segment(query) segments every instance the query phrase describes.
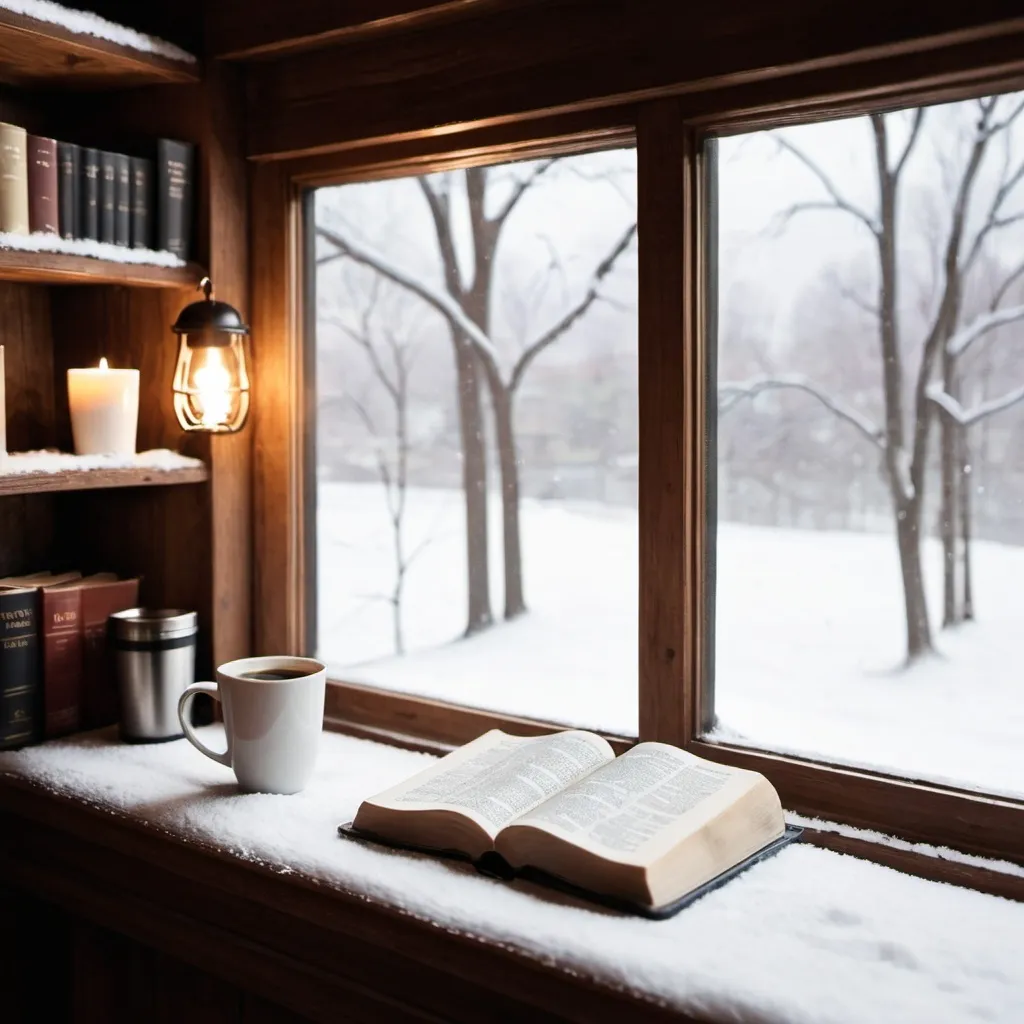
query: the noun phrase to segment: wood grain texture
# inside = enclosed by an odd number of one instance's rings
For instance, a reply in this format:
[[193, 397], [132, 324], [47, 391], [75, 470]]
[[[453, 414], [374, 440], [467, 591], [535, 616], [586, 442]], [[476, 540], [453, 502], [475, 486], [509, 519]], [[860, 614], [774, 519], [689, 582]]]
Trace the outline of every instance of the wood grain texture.
[[885, 59], [1021, 32], [1020, 7], [1009, 0], [987, 0], [971, 5], [921, 5], [910, 0], [845, 7], [800, 0], [767, 5], [748, 0], [705, 6], [667, 5], [657, 0], [635, 0], [595, 4], [587, 0], [553, 0], [547, 3], [507, 3], [466, 13], [460, 18], [255, 64], [250, 68], [249, 155], [262, 159], [328, 150], [354, 140], [387, 139], [518, 119], [543, 114], [765, 83], [782, 78], [793, 79], [792, 97], [801, 95], [800, 75], [825, 68], [846, 69], [860, 89], [880, 85], [899, 68], [885, 67]]
[[694, 214], [689, 194], [683, 124], [676, 100], [664, 100], [641, 107], [637, 133], [638, 258], [639, 460], [639, 690], [641, 739], [681, 744], [692, 730], [685, 686], [699, 670], [696, 639], [690, 626], [694, 605], [694, 553], [687, 548], [698, 525], [693, 516], [694, 502], [691, 449], [700, 410], [694, 406], [693, 333], [688, 324], [695, 290], [688, 280], [687, 233]]
[[253, 334], [262, 340], [254, 360], [255, 382], [259, 397], [253, 411], [254, 460], [253, 464], [254, 548], [257, 553], [254, 569], [254, 614], [256, 654], [306, 654], [306, 622], [304, 473], [303, 443], [304, 431], [315, 427], [305, 422], [303, 375], [304, 364], [301, 312], [300, 208], [296, 189], [283, 169], [275, 165], [255, 166], [252, 183], [252, 258]]
[[171, 268], [141, 264], [129, 264], [61, 253], [33, 252], [0, 248], [0, 280], [52, 284], [109, 284], [161, 288], [195, 287], [205, 272], [194, 264]]
[[536, 1024], [564, 1021], [599, 1024], [678, 1022], [689, 1019], [602, 981], [471, 936], [452, 933], [393, 909], [297, 876], [283, 876], [236, 858], [172, 840], [139, 824], [97, 812], [7, 778], [0, 782], [0, 877], [33, 893], [43, 893], [64, 910], [185, 962], [306, 1019], [327, 1022], [342, 1020], [378, 1024], [394, 1021], [527, 1021]]
[[[525, 736], [546, 734], [568, 726], [509, 715], [356, 684], [333, 681], [328, 686], [325, 713], [325, 726], [330, 729], [433, 752], [445, 752], [474, 739], [491, 729], [501, 729], [511, 734]], [[618, 753], [622, 753], [635, 743], [635, 739], [603, 733]]]
[[205, 467], [184, 467], [170, 470], [157, 470], [138, 468], [101, 469], [86, 471], [63, 471], [47, 473], [20, 474], [16, 476], [0, 476], [0, 496], [34, 494], [132, 487], [166, 486], [205, 482], [210, 475]]
[[223, 0], [208, 11], [207, 24], [208, 53], [212, 58], [248, 59], [302, 51], [339, 41], [375, 36], [398, 29], [408, 30], [459, 16], [471, 8], [496, 7], [496, 0], [348, 0], [344, 5], [331, 0], [306, 0], [300, 5], [281, 0], [265, 0], [255, 5], [247, 0]]
[[194, 82], [199, 80], [199, 66], [139, 51], [129, 47], [85, 34], [73, 32], [66, 28], [7, 10], [0, 10], [0, 81], [22, 85], [84, 89], [126, 87], [157, 82]]

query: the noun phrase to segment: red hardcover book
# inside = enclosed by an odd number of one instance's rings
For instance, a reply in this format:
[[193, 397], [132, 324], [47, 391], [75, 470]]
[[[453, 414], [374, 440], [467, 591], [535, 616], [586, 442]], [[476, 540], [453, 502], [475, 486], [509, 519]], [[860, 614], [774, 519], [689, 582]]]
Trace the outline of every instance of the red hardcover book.
[[48, 739], [76, 732], [81, 726], [82, 677], [81, 589], [77, 582], [41, 588], [41, 616], [43, 680], [44, 735]]
[[83, 688], [83, 727], [89, 729], [112, 724], [119, 719], [119, 704], [114, 671], [108, 647], [108, 617], [115, 612], [138, 606], [139, 578], [120, 580], [111, 574], [98, 574], [81, 581], [81, 607], [84, 653]]
[[58, 185], [59, 173], [57, 143], [54, 139], [30, 135], [27, 140], [28, 146], [28, 162], [29, 225], [31, 232], [59, 233], [58, 197]]

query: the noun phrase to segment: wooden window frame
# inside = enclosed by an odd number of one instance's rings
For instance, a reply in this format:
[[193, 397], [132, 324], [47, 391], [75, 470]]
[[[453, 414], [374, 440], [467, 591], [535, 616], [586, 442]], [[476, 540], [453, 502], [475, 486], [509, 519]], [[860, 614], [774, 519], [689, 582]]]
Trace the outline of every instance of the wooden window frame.
[[[1024, 802], [897, 776], [700, 739], [712, 695], [709, 682], [707, 484], [709, 435], [707, 381], [709, 316], [706, 300], [711, 237], [706, 220], [708, 180], [702, 141], [706, 137], [983, 95], [1024, 87], [1024, 63], [1017, 34], [967, 35], [940, 48], [881, 54], [858, 67], [801, 67], [768, 82], [731, 85], [642, 102], [587, 109], [355, 147], [347, 144], [333, 153], [255, 163], [252, 189], [253, 315], [256, 367], [254, 415], [255, 639], [258, 652], [306, 652], [312, 606], [313, 468], [307, 455], [312, 385], [302, 286], [303, 254], [311, 243], [303, 227], [303, 193], [312, 186], [423, 173], [449, 167], [611, 147], [636, 140], [637, 161], [640, 419], [639, 432], [639, 685], [640, 739], [674, 743], [708, 758], [761, 771], [773, 781], [786, 807], [795, 812], [985, 856], [1024, 862]], [[331, 682], [327, 713], [330, 728], [422, 749], [444, 751], [496, 726], [521, 735], [550, 730], [555, 725], [344, 682]], [[610, 737], [619, 750], [635, 741], [627, 737]]]

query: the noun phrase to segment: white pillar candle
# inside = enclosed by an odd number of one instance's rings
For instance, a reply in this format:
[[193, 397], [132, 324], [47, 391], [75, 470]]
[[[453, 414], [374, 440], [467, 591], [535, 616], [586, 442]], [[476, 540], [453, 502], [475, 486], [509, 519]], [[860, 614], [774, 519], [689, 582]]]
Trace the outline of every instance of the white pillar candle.
[[139, 371], [134, 369], [110, 369], [105, 358], [100, 360], [99, 367], [67, 370], [67, 378], [70, 412], [76, 455], [104, 454], [134, 455], [136, 449], [139, 391]]

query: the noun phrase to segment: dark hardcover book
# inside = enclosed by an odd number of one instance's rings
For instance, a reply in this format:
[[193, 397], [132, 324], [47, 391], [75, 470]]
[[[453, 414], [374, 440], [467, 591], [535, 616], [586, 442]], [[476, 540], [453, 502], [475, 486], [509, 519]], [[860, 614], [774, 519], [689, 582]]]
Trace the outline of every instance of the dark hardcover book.
[[100, 150], [99, 159], [99, 241], [115, 243], [115, 229], [117, 193], [117, 154]]
[[83, 727], [89, 729], [110, 725], [119, 719], [118, 696], [108, 642], [108, 619], [111, 614], [138, 606], [139, 579], [119, 580], [111, 574], [98, 574], [84, 579], [81, 586], [81, 606], [83, 641]]
[[80, 237], [92, 240], [100, 240], [100, 218], [99, 214], [100, 192], [100, 151], [93, 148], [82, 148], [81, 153], [80, 208]]
[[42, 588], [40, 605], [41, 613], [43, 680], [43, 735], [48, 739], [73, 733], [81, 727], [82, 685], [82, 644], [81, 589], [77, 583]]
[[29, 223], [30, 231], [57, 234], [59, 230], [58, 182], [59, 178], [57, 140], [33, 135], [27, 135], [28, 161]]
[[8, 749], [28, 744], [38, 737], [37, 707], [39, 679], [38, 592], [35, 588], [0, 589], [0, 749]]
[[129, 157], [123, 154], [114, 154], [115, 170], [115, 243], [126, 247], [131, 244], [130, 228], [131, 220], [131, 162]]
[[81, 209], [81, 148], [73, 143], [58, 142], [58, 150], [59, 180], [58, 184], [59, 224], [60, 236], [66, 239], [73, 239], [81, 237], [80, 215]]
[[149, 159], [131, 157], [131, 245], [135, 248], [151, 248], [153, 244], [152, 237], [152, 209], [153, 163]]
[[471, 863], [481, 875], [504, 881], [520, 880], [534, 883], [577, 898], [614, 910], [655, 920], [663, 920], [671, 917], [758, 863], [772, 856], [791, 843], [799, 839], [804, 830], [799, 827], [787, 824], [783, 835], [750, 856], [672, 902], [658, 907], [610, 896], [571, 883], [560, 877], [529, 866], [516, 870], [498, 853], [487, 853], [475, 861], [458, 850], [443, 850], [392, 841], [356, 828], [349, 822], [337, 827], [340, 836], [386, 847]]
[[189, 259], [193, 210], [194, 146], [188, 143], [160, 138], [157, 145], [157, 248], [171, 252], [183, 259]]

